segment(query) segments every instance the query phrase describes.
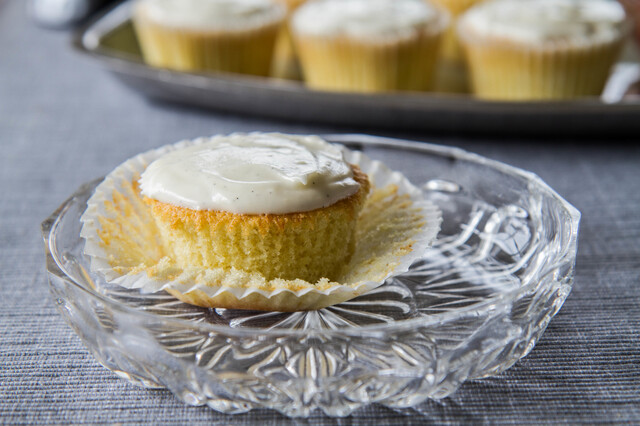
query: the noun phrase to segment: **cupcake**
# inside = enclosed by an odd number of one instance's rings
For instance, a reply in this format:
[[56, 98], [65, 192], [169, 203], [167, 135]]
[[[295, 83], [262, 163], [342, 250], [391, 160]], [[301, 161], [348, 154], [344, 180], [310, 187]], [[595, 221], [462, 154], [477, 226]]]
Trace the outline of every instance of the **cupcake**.
[[607, 0], [493, 0], [473, 7], [459, 19], [458, 32], [465, 49], [470, 69], [473, 91], [479, 98], [506, 100], [566, 99], [584, 96], [599, 96], [629, 32], [629, 24], [621, 4]]
[[377, 92], [403, 90], [421, 91], [431, 89], [441, 37], [448, 24], [448, 14], [420, 0], [318, 0], [306, 3], [297, 10], [292, 18], [291, 29], [306, 84], [313, 89], [340, 91]]
[[204, 143], [169, 153], [152, 163], [142, 174], [140, 185], [166, 246], [171, 248], [173, 257], [180, 267], [236, 269], [259, 273], [267, 279], [299, 279], [315, 282], [324, 277], [334, 280], [350, 259], [355, 248], [354, 234], [359, 213], [369, 192], [369, 181], [357, 166], [344, 162], [340, 151], [317, 137], [303, 137], [267, 134], [216, 136]]
[[91, 258], [91, 272], [100, 276], [108, 283], [147, 293], [166, 291], [184, 302], [205, 307], [282, 311], [318, 309], [351, 299], [381, 285], [390, 277], [407, 271], [413, 262], [420, 258], [437, 234], [441, 220], [439, 210], [422, 197], [422, 192], [400, 174], [359, 152], [329, 144], [317, 136], [252, 133], [217, 136], [180, 142], [140, 154], [126, 161], [109, 174], [94, 192], [81, 219], [85, 254]]
[[138, 0], [133, 7], [133, 23], [145, 61], [150, 65], [184, 71], [222, 71], [267, 76], [269, 72], [276, 38], [285, 16], [284, 8], [271, 0]]
[[280, 33], [277, 39], [271, 73], [272, 77], [290, 79], [301, 79], [299, 65], [294, 49], [291, 37], [288, 23], [289, 19], [295, 10], [303, 4], [306, 0], [275, 0], [283, 5], [287, 10], [287, 23], [281, 27]]
[[451, 24], [443, 36], [440, 59], [439, 58], [438, 69], [435, 86], [435, 90], [445, 92], [464, 93], [469, 91], [468, 74], [463, 50], [458, 40], [456, 29], [457, 18], [468, 9], [483, 0], [431, 0], [434, 4], [447, 10], [451, 17]]

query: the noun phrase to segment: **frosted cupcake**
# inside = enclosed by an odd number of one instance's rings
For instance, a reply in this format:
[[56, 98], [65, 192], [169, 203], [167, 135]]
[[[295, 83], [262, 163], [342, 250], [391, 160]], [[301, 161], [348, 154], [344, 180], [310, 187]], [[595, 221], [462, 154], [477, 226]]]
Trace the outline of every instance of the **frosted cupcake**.
[[448, 17], [446, 13], [420, 0], [317, 0], [303, 5], [294, 14], [291, 25], [292, 33], [307, 86], [317, 89], [341, 91], [376, 92], [402, 90], [423, 91], [432, 87], [435, 68], [441, 37], [448, 24]]
[[583, 96], [599, 96], [629, 32], [629, 24], [621, 4], [607, 0], [494, 0], [473, 7], [460, 18], [458, 26], [459, 35], [466, 50], [474, 93], [480, 98], [511, 100], [565, 99]]
[[133, 10], [133, 23], [145, 61], [151, 65], [183, 71], [222, 71], [266, 76], [269, 74], [276, 37], [285, 17], [285, 8], [271, 0], [137, 0]]
[[146, 293], [166, 291], [184, 302], [205, 307], [282, 311], [317, 309], [351, 299], [381, 285], [390, 277], [407, 271], [413, 262], [421, 257], [438, 232], [441, 215], [404, 176], [359, 152], [330, 144], [316, 136], [253, 133], [223, 135], [180, 142], [140, 154], [126, 161], [109, 174], [94, 192], [82, 217], [81, 235], [85, 240], [84, 253], [91, 258], [91, 271], [103, 277], [107, 282]]
[[204, 143], [169, 153], [152, 163], [143, 173], [140, 181], [142, 193], [146, 198], [166, 246], [171, 248], [173, 257], [179, 266], [232, 269], [259, 273], [267, 279], [301, 279], [315, 283], [322, 277], [335, 279], [352, 256], [355, 247], [354, 236], [358, 215], [369, 193], [369, 181], [356, 165], [349, 165], [343, 160], [341, 151], [317, 137], [309, 137], [268, 134], [215, 136]]

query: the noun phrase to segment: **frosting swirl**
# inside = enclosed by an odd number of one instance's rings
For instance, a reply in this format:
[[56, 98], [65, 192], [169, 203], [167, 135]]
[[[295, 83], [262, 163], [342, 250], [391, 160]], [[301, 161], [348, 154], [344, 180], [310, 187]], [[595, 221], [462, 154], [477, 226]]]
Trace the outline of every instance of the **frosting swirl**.
[[439, 10], [422, 0], [317, 0], [303, 5], [294, 14], [292, 24], [295, 31], [306, 35], [336, 37], [340, 36], [358, 39], [371, 39], [406, 38], [415, 36], [419, 31], [433, 29], [440, 30], [444, 24], [445, 13]]
[[459, 22], [459, 29], [471, 36], [476, 35], [494, 37], [527, 44], [534, 44], [548, 42], [559, 42], [582, 43], [598, 41], [607, 42], [619, 39], [626, 22], [626, 15], [621, 5], [615, 1], [605, 0], [495, 0], [475, 5], [463, 15]]
[[166, 25], [175, 27], [208, 30], [215, 30], [220, 29], [229, 30], [249, 28], [258, 28], [264, 25], [275, 23], [283, 19], [286, 12], [283, 6], [275, 3], [271, 0], [138, 0], [136, 7], [138, 12], [152, 21]]
[[143, 173], [140, 180], [142, 194], [162, 202], [192, 209], [225, 211], [237, 214], [281, 214], [308, 211], [328, 206], [357, 192], [360, 186], [353, 178], [353, 173], [349, 165], [344, 160], [341, 150], [316, 136], [303, 136], [274, 133], [259, 133], [224, 135], [197, 140], [195, 145], [173, 151], [153, 162]]

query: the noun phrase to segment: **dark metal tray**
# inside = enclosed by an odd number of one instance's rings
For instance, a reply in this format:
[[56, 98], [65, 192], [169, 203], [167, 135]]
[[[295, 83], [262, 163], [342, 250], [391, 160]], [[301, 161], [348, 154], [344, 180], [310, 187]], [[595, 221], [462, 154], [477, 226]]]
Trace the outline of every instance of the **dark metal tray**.
[[222, 73], [203, 74], [179, 72], [150, 67], [144, 64], [130, 20], [131, 4], [125, 2], [106, 12], [80, 30], [74, 39], [74, 45], [81, 51], [98, 59], [127, 85], [151, 98], [242, 114], [354, 127], [385, 128], [466, 134], [555, 135], [625, 134], [640, 130], [640, 98], [630, 98], [624, 96], [631, 84], [640, 78], [640, 65], [633, 63], [618, 64], [601, 98], [588, 98], [572, 101], [536, 102], [500, 102], [480, 101], [469, 96], [432, 93], [359, 94], [326, 92], [310, 90], [297, 81]]

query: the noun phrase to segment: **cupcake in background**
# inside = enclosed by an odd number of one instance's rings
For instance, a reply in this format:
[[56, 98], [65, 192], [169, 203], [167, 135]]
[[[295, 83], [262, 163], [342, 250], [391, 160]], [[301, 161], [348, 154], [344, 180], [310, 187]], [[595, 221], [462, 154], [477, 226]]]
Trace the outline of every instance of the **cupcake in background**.
[[145, 61], [151, 65], [183, 71], [222, 71], [266, 76], [269, 74], [276, 37], [285, 17], [285, 8], [271, 0], [136, 0], [133, 11], [133, 23]]
[[640, 0], [619, 0], [626, 10], [628, 15], [634, 23], [635, 29], [634, 33], [635, 39], [636, 44], [640, 47]]
[[618, 2], [607, 0], [492, 0], [475, 6], [463, 14], [458, 23], [458, 33], [466, 51], [474, 94], [481, 98], [503, 100], [527, 100], [566, 99], [584, 96], [599, 96], [602, 92], [612, 67], [616, 61], [628, 35], [630, 26], [624, 10]]
[[275, 0], [287, 8], [287, 24], [282, 26], [278, 37], [276, 43], [274, 58], [271, 73], [273, 77], [291, 79], [301, 79], [301, 74], [290, 33], [288, 22], [291, 16], [296, 9], [303, 4], [306, 0]]
[[290, 26], [306, 83], [311, 88], [323, 90], [365, 92], [379, 92], [401, 90], [423, 91], [431, 89], [442, 35], [450, 20], [445, 12], [420, 0], [317, 0], [306, 3], [295, 12]]
[[483, 0], [430, 0], [435, 4], [447, 10], [451, 17], [451, 24], [443, 37], [441, 52], [441, 57], [438, 66], [438, 71], [435, 86], [435, 90], [444, 92], [465, 93], [470, 91], [469, 79], [463, 50], [459, 42], [456, 30], [456, 25], [458, 17], [472, 6]]

